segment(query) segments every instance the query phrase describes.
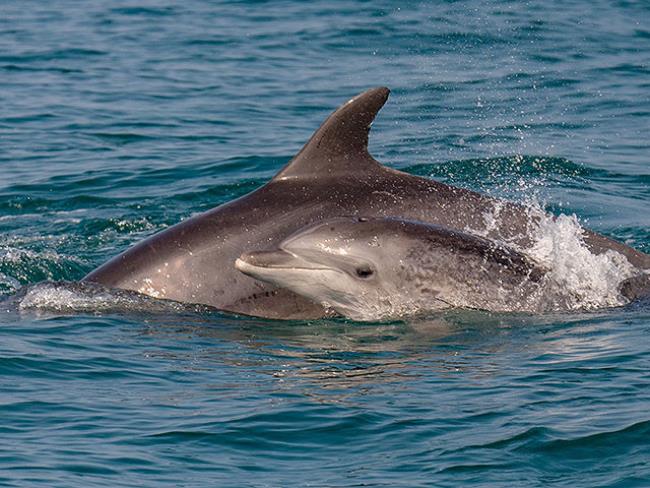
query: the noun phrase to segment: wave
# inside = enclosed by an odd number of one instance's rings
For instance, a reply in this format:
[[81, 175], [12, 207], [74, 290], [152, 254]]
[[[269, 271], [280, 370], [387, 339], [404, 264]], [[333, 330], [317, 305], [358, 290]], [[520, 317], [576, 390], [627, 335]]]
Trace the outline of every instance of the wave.
[[108, 288], [95, 283], [85, 282], [46, 281], [22, 288], [17, 294], [5, 299], [5, 303], [13, 304], [18, 312], [33, 312], [38, 314], [81, 313], [99, 314], [104, 313], [128, 313], [137, 312], [151, 313], [210, 312], [216, 310], [209, 306], [181, 303], [169, 300], [157, 299], [132, 291]]
[[22, 283], [32, 283], [45, 280], [62, 279], [72, 279], [81, 275], [87, 265], [85, 261], [72, 256], [66, 256], [52, 250], [36, 251], [8, 246], [0, 246], [0, 294], [15, 293], [20, 287]]

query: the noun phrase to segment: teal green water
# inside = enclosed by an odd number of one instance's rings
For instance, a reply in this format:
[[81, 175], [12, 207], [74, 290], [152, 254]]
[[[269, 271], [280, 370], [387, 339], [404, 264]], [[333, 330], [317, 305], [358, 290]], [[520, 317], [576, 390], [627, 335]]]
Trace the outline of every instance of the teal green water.
[[370, 150], [380, 161], [412, 173], [522, 201], [537, 200], [555, 212], [576, 213], [589, 227], [650, 253], [650, 9], [646, 2], [381, 2], [149, 1], [83, 2], [67, 0], [52, 3], [5, 0], [0, 7], [0, 296], [0, 449], [0, 486], [312, 486], [316, 487], [527, 486], [650, 487], [650, 308], [646, 302], [590, 314], [521, 316], [458, 312], [405, 322], [361, 324], [346, 321], [280, 322], [151, 304], [127, 313], [106, 305], [82, 308], [76, 295], [40, 287], [43, 300], [57, 301], [63, 310], [20, 309], [20, 296], [42, 280], [75, 280], [145, 236], [259, 187], [287, 162], [331, 110], [368, 86], [388, 85], [394, 92], [373, 127]]

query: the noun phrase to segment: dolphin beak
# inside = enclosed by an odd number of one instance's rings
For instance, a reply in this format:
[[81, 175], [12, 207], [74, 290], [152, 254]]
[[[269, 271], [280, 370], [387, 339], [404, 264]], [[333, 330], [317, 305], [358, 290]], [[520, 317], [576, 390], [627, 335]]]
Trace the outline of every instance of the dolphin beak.
[[274, 270], [328, 270], [329, 268], [314, 262], [311, 262], [299, 256], [285, 250], [277, 249], [279, 250], [265, 251], [244, 252], [236, 261], [235, 264], [236, 269], [249, 276], [258, 277], [262, 275], [272, 274]]
[[264, 268], [290, 268], [295, 267], [297, 260], [295, 256], [283, 250], [275, 250], [271, 251], [262, 251], [246, 252], [242, 254], [235, 264], [238, 270], [242, 270], [240, 266], [245, 266], [245, 265]]

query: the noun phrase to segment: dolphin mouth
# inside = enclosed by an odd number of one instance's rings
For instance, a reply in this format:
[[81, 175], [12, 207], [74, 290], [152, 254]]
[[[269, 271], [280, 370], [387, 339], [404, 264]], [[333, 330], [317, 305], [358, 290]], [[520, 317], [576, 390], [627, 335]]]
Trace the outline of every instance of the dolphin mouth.
[[261, 251], [245, 252], [236, 260], [235, 267], [240, 271], [247, 274], [256, 270], [264, 269], [271, 270], [331, 270], [329, 268], [317, 263], [313, 263], [285, 250], [280, 249], [271, 251]]

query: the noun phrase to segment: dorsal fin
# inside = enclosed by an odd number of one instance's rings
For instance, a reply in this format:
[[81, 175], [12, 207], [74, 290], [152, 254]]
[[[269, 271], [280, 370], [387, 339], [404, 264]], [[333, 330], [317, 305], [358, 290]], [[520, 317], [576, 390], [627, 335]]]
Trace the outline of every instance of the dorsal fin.
[[373, 159], [368, 152], [368, 135], [371, 124], [386, 101], [390, 92], [387, 87], [378, 87], [363, 92], [340, 107], [330, 115], [295, 157], [274, 177], [274, 181], [320, 174], [328, 174], [353, 171], [362, 171], [368, 168], [378, 167], [379, 163]]

